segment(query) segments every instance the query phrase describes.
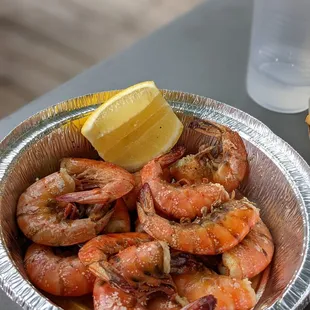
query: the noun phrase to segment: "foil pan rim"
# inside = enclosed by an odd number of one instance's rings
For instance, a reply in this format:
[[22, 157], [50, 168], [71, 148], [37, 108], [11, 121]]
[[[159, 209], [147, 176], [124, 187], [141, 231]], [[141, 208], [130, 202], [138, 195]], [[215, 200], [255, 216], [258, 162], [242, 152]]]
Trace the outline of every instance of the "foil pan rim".
[[[310, 275], [310, 255], [309, 225], [310, 201], [310, 168], [303, 158], [287, 143], [275, 134], [263, 123], [252, 116], [238, 109], [206, 97], [178, 91], [162, 90], [163, 94], [173, 107], [174, 103], [184, 103], [189, 105], [184, 111], [203, 118], [207, 117], [240, 130], [244, 138], [257, 145], [271, 158], [277, 161], [277, 164], [285, 174], [288, 180], [296, 187], [295, 191], [299, 199], [303, 215], [303, 222], [305, 230], [304, 241], [304, 256], [300, 269], [285, 290], [281, 298], [268, 309], [303, 309], [309, 300], [310, 286], [308, 282]], [[17, 157], [19, 153], [9, 147], [11, 143], [19, 144], [22, 150], [31, 141], [25, 139], [33, 127], [40, 126], [40, 115], [47, 111], [52, 111], [46, 123], [50, 122], [50, 128], [54, 128], [73, 118], [94, 110], [97, 104], [92, 103], [75, 111], [70, 111], [70, 107], [64, 106], [71, 101], [84, 99], [97, 94], [102, 94], [110, 97], [120, 90], [106, 92], [92, 93], [66, 100], [41, 111], [28, 118], [13, 129], [0, 143], [0, 195], [1, 193], [1, 184], [6, 174], [6, 170], [11, 163], [7, 156], [7, 151]], [[0, 257], [0, 286], [10, 298], [25, 309], [35, 309], [39, 308], [51, 310], [60, 309], [43, 295], [37, 292], [33, 285], [22, 277], [11, 258], [10, 254], [3, 241], [3, 233], [1, 228]], [[59, 113], [60, 115], [56, 122], [50, 120]], [[48, 128], [42, 128], [41, 134], [48, 132]], [[25, 125], [24, 132], [18, 131]], [[35, 133], [40, 136], [40, 131]], [[200, 105], [202, 109], [198, 110]]]

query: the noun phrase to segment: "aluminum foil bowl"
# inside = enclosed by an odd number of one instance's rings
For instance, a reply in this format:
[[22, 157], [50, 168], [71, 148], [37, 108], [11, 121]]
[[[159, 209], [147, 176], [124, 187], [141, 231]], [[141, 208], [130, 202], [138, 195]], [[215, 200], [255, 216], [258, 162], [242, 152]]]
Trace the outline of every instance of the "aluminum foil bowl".
[[[180, 142], [185, 144], [190, 152], [196, 151], [199, 144], [204, 142], [201, 135], [195, 134], [186, 127], [193, 116], [212, 120], [229, 126], [240, 133], [245, 142], [249, 157], [251, 171], [249, 177], [241, 187], [241, 192], [251, 200], [256, 202], [261, 211], [261, 216], [270, 229], [275, 242], [275, 255], [270, 268], [258, 279], [254, 280], [259, 300], [255, 309], [301, 309], [307, 304], [310, 286], [309, 223], [310, 201], [310, 168], [300, 156], [286, 143], [274, 134], [262, 123], [245, 113], [219, 102], [206, 98], [180, 92], [163, 90], [163, 94], [186, 126]], [[28, 280], [23, 267], [23, 256], [25, 249], [25, 239], [18, 229], [15, 217], [16, 205], [19, 195], [38, 177], [42, 177], [59, 169], [59, 160], [66, 156], [86, 157], [93, 158], [97, 156], [91, 146], [81, 134], [80, 130], [86, 116], [94, 109], [118, 91], [92, 94], [72, 99], [42, 111], [25, 121], [12, 131], [2, 142], [0, 148], [0, 230], [1, 234], [0, 249], [0, 284], [3, 290], [17, 303], [25, 309], [41, 309], [76, 308], [77, 303], [84, 305], [85, 309], [91, 309], [91, 298], [73, 299], [67, 300], [50, 296], [39, 291]]]

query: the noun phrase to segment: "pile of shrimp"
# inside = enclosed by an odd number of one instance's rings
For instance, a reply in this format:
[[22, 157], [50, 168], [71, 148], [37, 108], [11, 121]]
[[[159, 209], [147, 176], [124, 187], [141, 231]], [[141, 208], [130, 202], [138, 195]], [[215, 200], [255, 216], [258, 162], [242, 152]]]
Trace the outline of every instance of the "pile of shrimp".
[[153, 159], [140, 170], [132, 174], [122, 168], [108, 162], [78, 158], [64, 158], [60, 164], [60, 170], [37, 181], [25, 190], [19, 199], [16, 212], [18, 226], [22, 232], [32, 243], [27, 249], [24, 260], [25, 269], [29, 279], [38, 289], [57, 296], [71, 297], [93, 294], [94, 310], [191, 309], [252, 309], [257, 302], [255, 292], [251, 285], [251, 279], [261, 273], [271, 262], [274, 251], [272, 236], [260, 217], [259, 209], [245, 197], [237, 199], [235, 193], [241, 183], [248, 175], [249, 167], [245, 145], [238, 133], [225, 126], [209, 121], [195, 120], [190, 125], [191, 130], [216, 138], [216, 145], [201, 145], [197, 153], [185, 156], [186, 150], [183, 146], [176, 146], [168, 153]]

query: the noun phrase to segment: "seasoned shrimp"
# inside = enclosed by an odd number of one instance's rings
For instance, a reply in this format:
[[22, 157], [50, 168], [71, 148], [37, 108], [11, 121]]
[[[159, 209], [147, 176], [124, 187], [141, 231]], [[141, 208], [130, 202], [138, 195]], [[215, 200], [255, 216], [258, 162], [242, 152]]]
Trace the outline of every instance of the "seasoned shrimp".
[[57, 201], [70, 202], [76, 202], [82, 204], [107, 204], [123, 196], [132, 190], [135, 184], [133, 176], [128, 172], [122, 168], [114, 164], [101, 161], [78, 158], [66, 158], [61, 161], [61, 168], [66, 169], [69, 175], [73, 177], [80, 192], [73, 192], [64, 194], [57, 197]]
[[107, 224], [113, 212], [108, 206], [99, 210], [90, 210], [88, 218], [72, 219], [68, 218], [68, 209], [71, 209], [72, 204], [60, 203], [55, 200], [56, 197], [64, 194], [74, 192], [75, 188], [75, 180], [69, 175], [65, 169], [61, 169], [60, 171], [52, 174], [34, 183], [20, 196], [17, 207], [17, 221], [20, 228], [25, 235], [35, 243], [52, 246], [66, 246], [85, 242], [93, 238], [101, 232]]
[[237, 280], [227, 276], [219, 275], [212, 271], [206, 268], [202, 269], [203, 270], [172, 276], [177, 287], [178, 294], [182, 297], [185, 297], [190, 303], [202, 297], [210, 294], [214, 296], [217, 302], [216, 309], [221, 310], [231, 309], [242, 310], [250, 309], [256, 304], [256, 300], [255, 292], [251, 286], [251, 283], [247, 280]]
[[171, 173], [176, 180], [185, 179], [191, 183], [202, 182], [205, 178], [210, 182], [222, 184], [228, 192], [230, 192], [237, 188], [248, 172], [248, 165], [246, 148], [241, 138], [238, 133], [233, 131], [229, 128], [211, 121], [195, 120], [189, 126], [197, 131], [207, 135], [219, 138], [221, 144], [213, 147], [207, 146], [201, 146], [199, 154], [193, 155], [189, 155], [183, 158], [173, 165], [170, 170]]
[[90, 241], [82, 247], [79, 253], [79, 258], [95, 275], [103, 280], [107, 281], [127, 292], [145, 292], [149, 294], [159, 290], [171, 295], [175, 293], [174, 285], [169, 274], [170, 268], [170, 255], [168, 246], [164, 243], [156, 241], [150, 242], [150, 237], [142, 233], [126, 233], [118, 235], [114, 234], [100, 236]]
[[105, 233], [121, 233], [130, 232], [131, 225], [130, 221], [130, 217], [128, 211], [128, 210], [122, 198], [121, 198], [116, 201], [116, 204], [114, 208], [114, 212], [110, 220], [104, 230]]
[[33, 284], [40, 289], [51, 294], [59, 296], [81, 296], [92, 292], [94, 284], [95, 277], [80, 261], [77, 255], [70, 251], [62, 251], [59, 249], [33, 243], [27, 250], [24, 261], [26, 273]]
[[[183, 156], [186, 150], [185, 147], [181, 146], [175, 146], [169, 153], [159, 156], [157, 159], [161, 166], [163, 170], [163, 179], [167, 181], [167, 182], [171, 182], [171, 175], [169, 170], [169, 166]], [[142, 187], [141, 175], [141, 171], [139, 171], [133, 174], [133, 175], [135, 182], [135, 186], [131, 192], [124, 196], [124, 200], [129, 210], [135, 210], [136, 208], [136, 204], [139, 193]]]
[[167, 242], [174, 249], [195, 254], [208, 255], [220, 254], [232, 248], [242, 241], [251, 229], [259, 220], [259, 211], [247, 199], [237, 200], [231, 200], [201, 218], [197, 219], [191, 223], [180, 223], [172, 222], [156, 214], [150, 187], [145, 183], [140, 193], [139, 201], [137, 205], [139, 219], [144, 230], [156, 239]]
[[210, 210], [212, 206], [218, 205], [228, 200], [229, 196], [223, 186], [219, 184], [207, 183], [180, 186], [179, 184], [173, 184], [166, 182], [163, 178], [163, 171], [160, 163], [158, 160], [154, 159], [143, 167], [141, 171], [142, 184], [148, 183], [150, 188], [156, 205], [156, 209], [168, 216], [178, 219], [186, 218], [193, 219], [197, 216], [202, 216], [202, 209], [206, 209]]
[[177, 302], [171, 300], [165, 295], [152, 298], [147, 303], [139, 301], [136, 297], [123, 291], [120, 289], [112, 286], [108, 283], [98, 278], [95, 283], [93, 294], [94, 304], [94, 310], [169, 310], [215, 310], [216, 300], [212, 295], [204, 296], [190, 304], [183, 307]]
[[146, 310], [146, 308], [140, 303], [136, 297], [131, 294], [127, 293], [120, 289], [112, 286], [109, 283], [97, 278], [94, 288], [93, 293], [94, 306], [94, 310]]
[[150, 236], [144, 233], [132, 233], [128, 233], [100, 235], [87, 242], [80, 250], [78, 255], [81, 262], [91, 270], [95, 275], [103, 280], [114, 283], [116, 285], [120, 285], [123, 290], [128, 291], [132, 291], [133, 289], [119, 272], [109, 263], [109, 259], [121, 251], [131, 246], [136, 246], [152, 240]]
[[253, 228], [241, 243], [240, 242], [237, 246], [222, 254], [222, 263], [219, 267], [220, 273], [239, 279], [250, 278], [254, 277], [266, 268], [270, 263], [272, 259], [274, 251], [274, 244], [270, 233], [266, 225], [260, 220]]
[[[158, 241], [151, 241], [140, 245], [129, 247], [121, 251], [110, 259], [109, 262], [110, 266], [120, 274], [130, 286], [136, 290], [142, 291], [148, 294], [159, 291], [164, 292], [168, 295], [171, 296], [175, 295], [175, 287], [170, 275], [170, 255], [169, 248], [166, 243]], [[121, 283], [115, 283], [120, 287], [121, 287]]]

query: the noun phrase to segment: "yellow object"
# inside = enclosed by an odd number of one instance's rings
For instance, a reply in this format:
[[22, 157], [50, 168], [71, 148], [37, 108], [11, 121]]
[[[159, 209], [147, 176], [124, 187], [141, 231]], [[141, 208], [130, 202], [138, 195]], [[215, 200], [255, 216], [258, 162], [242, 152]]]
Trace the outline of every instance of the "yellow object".
[[141, 168], [150, 160], [170, 150], [177, 142], [184, 127], [173, 111], [156, 86], [154, 82], [150, 81], [146, 81], [132, 86], [120, 92], [104, 103], [90, 115], [82, 128], [82, 133], [91, 143], [105, 161], [114, 163], [130, 171], [135, 171]]

